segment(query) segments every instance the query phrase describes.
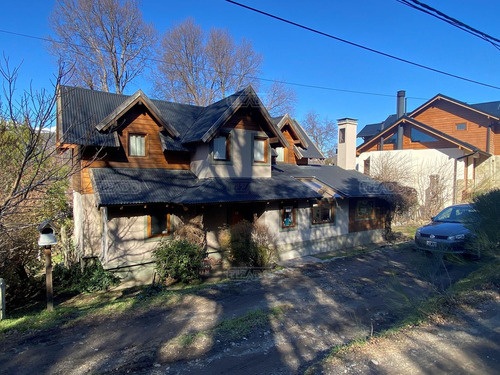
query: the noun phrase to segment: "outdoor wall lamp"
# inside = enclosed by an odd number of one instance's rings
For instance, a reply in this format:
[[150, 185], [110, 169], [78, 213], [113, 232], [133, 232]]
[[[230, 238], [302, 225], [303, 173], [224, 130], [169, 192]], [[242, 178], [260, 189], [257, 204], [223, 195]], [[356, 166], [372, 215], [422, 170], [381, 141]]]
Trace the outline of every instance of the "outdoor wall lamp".
[[44, 247], [45, 268], [46, 272], [46, 286], [47, 306], [47, 310], [53, 311], [53, 294], [52, 273], [51, 246], [57, 244], [57, 240], [55, 236], [55, 228], [50, 220], [46, 220], [38, 226], [38, 230], [40, 233], [38, 245]]

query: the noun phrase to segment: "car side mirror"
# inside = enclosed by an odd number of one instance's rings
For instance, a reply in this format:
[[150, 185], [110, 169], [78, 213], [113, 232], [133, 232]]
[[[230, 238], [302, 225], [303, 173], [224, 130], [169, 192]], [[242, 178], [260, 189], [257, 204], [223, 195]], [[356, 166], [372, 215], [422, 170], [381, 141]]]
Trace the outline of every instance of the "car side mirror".
[[429, 218], [431, 219], [429, 220], [434, 221], [435, 217], [436, 216], [433, 216]]

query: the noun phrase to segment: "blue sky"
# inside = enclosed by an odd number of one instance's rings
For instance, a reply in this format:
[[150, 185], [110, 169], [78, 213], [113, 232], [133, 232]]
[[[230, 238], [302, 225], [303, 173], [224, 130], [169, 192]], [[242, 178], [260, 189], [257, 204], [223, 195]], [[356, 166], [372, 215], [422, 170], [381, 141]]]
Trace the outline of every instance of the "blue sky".
[[[298, 97], [295, 117], [301, 122], [308, 110], [314, 110], [322, 116], [332, 119], [351, 117], [359, 120], [359, 131], [365, 124], [382, 121], [388, 115], [395, 112], [397, 90], [406, 90], [409, 111], [439, 93], [470, 103], [500, 100], [500, 90], [489, 88], [447, 77], [396, 61], [320, 36], [249, 11], [221, 0], [198, 0], [164, 1], [143, 0], [141, 8], [145, 20], [153, 23], [160, 33], [190, 16], [206, 30], [212, 27], [227, 28], [237, 41], [243, 37], [252, 41], [256, 51], [265, 57], [260, 77], [336, 89], [383, 94], [388, 96], [358, 94], [341, 91], [294, 87]], [[282, 0], [239, 0], [245, 4], [350, 41], [428, 66], [500, 87], [500, 51], [483, 41], [443, 22], [391, 0], [308, 1]], [[0, 32], [0, 51], [10, 59], [12, 66], [22, 62], [18, 89], [25, 89], [31, 82], [35, 88], [50, 87], [50, 82], [57, 70], [42, 41]], [[0, 16], [0, 29], [40, 37], [51, 35], [48, 20], [54, 1], [25, 0], [3, 4]], [[500, 11], [500, 0], [422, 0], [443, 12], [495, 37], [500, 38], [498, 18]], [[141, 87], [152, 99], [156, 97], [147, 79], [138, 79], [126, 88], [129, 95]]]

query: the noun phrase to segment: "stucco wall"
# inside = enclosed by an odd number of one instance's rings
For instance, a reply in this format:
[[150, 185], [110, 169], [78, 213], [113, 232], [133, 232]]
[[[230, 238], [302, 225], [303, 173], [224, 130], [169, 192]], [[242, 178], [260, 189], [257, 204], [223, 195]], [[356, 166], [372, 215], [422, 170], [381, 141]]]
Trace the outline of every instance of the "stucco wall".
[[95, 199], [93, 194], [81, 194], [74, 191], [73, 198], [73, 211], [75, 227], [73, 236], [75, 244], [81, 256], [87, 257], [100, 256], [102, 233], [102, 227], [101, 214], [98, 209], [97, 211]]
[[[454, 198], [454, 188], [456, 189], [455, 194], [459, 195], [458, 189], [460, 184], [454, 187], [454, 183], [455, 177], [458, 181], [463, 180], [465, 163], [463, 159], [455, 160], [464, 155], [463, 151], [457, 148], [449, 148], [447, 149], [405, 150], [374, 151], [362, 153], [357, 159], [357, 170], [364, 174], [365, 160], [370, 159], [370, 175], [373, 176], [380, 171], [383, 164], [390, 165], [388, 173], [391, 179], [404, 185], [416, 189], [419, 202], [421, 205], [425, 205], [426, 196], [431, 182], [430, 176], [437, 175], [442, 179], [442, 192], [445, 206], [453, 204]], [[393, 173], [399, 168], [400, 172]]]
[[[198, 145], [194, 154], [191, 159], [191, 171], [200, 178], [223, 177], [229, 177], [233, 178], [238, 177], [244, 178], [251, 177], [271, 177], [271, 172], [270, 163], [263, 165], [253, 165], [253, 139], [259, 132], [240, 129], [234, 129], [230, 131], [231, 139], [231, 161], [227, 162], [213, 161], [210, 144]], [[270, 149], [268, 151], [268, 159], [271, 160]]]

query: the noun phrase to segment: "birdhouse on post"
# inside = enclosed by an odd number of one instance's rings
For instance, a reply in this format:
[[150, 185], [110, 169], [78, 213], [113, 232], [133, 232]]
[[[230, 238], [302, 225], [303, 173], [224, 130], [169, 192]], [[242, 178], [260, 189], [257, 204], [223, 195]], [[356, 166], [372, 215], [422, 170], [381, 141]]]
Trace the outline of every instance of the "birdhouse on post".
[[44, 247], [45, 266], [46, 272], [46, 285], [47, 305], [47, 309], [52, 312], [53, 309], [53, 294], [52, 271], [51, 250], [51, 246], [57, 244], [57, 240], [55, 236], [55, 228], [51, 221], [47, 219], [38, 226], [38, 230], [40, 233], [38, 245]]
[[51, 246], [57, 244], [57, 240], [55, 236], [55, 228], [51, 221], [52, 220], [47, 219], [38, 226], [38, 230], [40, 233], [38, 244], [40, 246], [46, 247], [47, 246]]

